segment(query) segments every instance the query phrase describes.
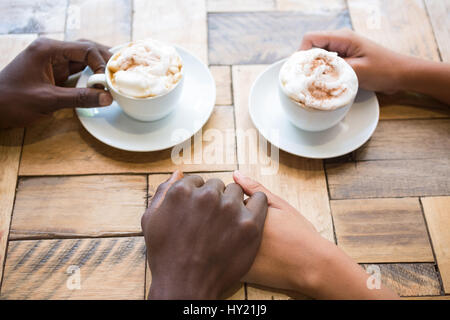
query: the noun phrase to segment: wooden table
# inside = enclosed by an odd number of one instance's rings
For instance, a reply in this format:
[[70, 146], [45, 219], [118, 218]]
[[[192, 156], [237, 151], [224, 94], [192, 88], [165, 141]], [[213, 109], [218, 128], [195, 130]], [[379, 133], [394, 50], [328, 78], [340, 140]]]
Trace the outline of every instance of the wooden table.
[[[175, 168], [198, 173], [206, 178], [218, 177], [230, 183], [231, 172], [237, 168], [261, 181], [276, 193], [284, 197], [310, 219], [325, 237], [334, 242], [366, 268], [370, 265], [378, 265], [384, 283], [404, 297], [422, 297], [433, 299], [449, 299], [450, 290], [450, 110], [426, 97], [404, 94], [378, 96], [381, 104], [381, 120], [371, 140], [359, 149], [344, 157], [324, 161], [305, 159], [280, 152], [278, 175], [261, 175], [261, 165], [247, 164], [245, 145], [239, 138], [220, 142], [203, 136], [205, 149], [192, 151], [192, 162], [177, 166], [171, 162], [170, 150], [152, 153], [133, 153], [116, 150], [99, 142], [83, 129], [71, 109], [59, 112], [49, 119], [27, 129], [0, 130], [0, 227], [1, 299], [143, 299], [151, 281], [151, 271], [146, 267], [144, 243], [140, 227], [140, 217], [146, 206], [146, 199]], [[4, 66], [19, 52], [40, 35], [64, 40], [87, 38], [111, 45], [152, 36], [181, 45], [209, 64], [217, 85], [217, 98], [214, 113], [203, 131], [228, 133], [253, 128], [247, 109], [248, 90], [258, 74], [269, 64], [288, 55], [298, 47], [304, 31], [349, 27], [397, 51], [437, 61], [450, 61], [450, 2], [438, 0], [382, 0], [378, 1], [344, 0], [309, 1], [305, 0], [188, 0], [147, 1], [143, 0], [58, 0], [41, 6], [30, 0], [18, 4], [0, 3], [0, 67]], [[230, 299], [272, 299], [303, 298], [288, 292], [242, 284], [228, 295]], [[204, 163], [202, 154], [215, 143], [232, 162]], [[73, 288], [77, 275], [81, 281], [80, 289]]]

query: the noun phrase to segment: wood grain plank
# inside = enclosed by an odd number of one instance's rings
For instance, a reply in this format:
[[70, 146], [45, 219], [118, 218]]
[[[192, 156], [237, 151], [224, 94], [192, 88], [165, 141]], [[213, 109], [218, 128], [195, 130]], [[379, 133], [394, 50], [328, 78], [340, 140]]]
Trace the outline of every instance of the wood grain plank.
[[[232, 69], [237, 131], [244, 138], [237, 138], [238, 156], [239, 169], [244, 173], [263, 183], [266, 187], [276, 194], [280, 195], [296, 208], [308, 219], [312, 222], [321, 235], [330, 241], [334, 241], [333, 230], [326, 184], [322, 161], [297, 157], [280, 151], [278, 161], [276, 158], [277, 148], [272, 151], [273, 158], [269, 158], [264, 149], [259, 152], [260, 159], [256, 162], [252, 162], [250, 154], [258, 155], [257, 138], [257, 132], [250, 119], [248, 112], [248, 97], [251, 85], [258, 75], [267, 66], [256, 65], [254, 66], [233, 66]], [[246, 296], [250, 299], [253, 294], [259, 299], [265, 299], [280, 298], [280, 292], [267, 289], [255, 292], [249, 285]], [[249, 138], [254, 135], [255, 139], [245, 139], [245, 133], [249, 133]], [[268, 150], [272, 148], [268, 145]]]
[[[434, 264], [428, 263], [421, 263], [411, 264], [407, 263], [405, 264], [377, 264], [374, 266], [378, 266], [381, 273], [381, 281], [385, 286], [390, 288], [399, 295], [404, 297], [411, 296], [424, 296], [437, 295], [441, 294], [441, 288], [437, 272], [436, 272]], [[372, 266], [374, 265], [363, 264], [362, 266], [367, 270], [368, 266]]]
[[[13, 206], [16, 189], [17, 179], [24, 132], [20, 127], [19, 129], [1, 129], [0, 132], [0, 285], [1, 285], [3, 270], [5, 256]], [[0, 70], [4, 68], [13, 58], [37, 37], [37, 35], [0, 35]]]
[[247, 284], [247, 299], [250, 300], [306, 300], [310, 298], [299, 293], [290, 291], [271, 288], [251, 284]]
[[[375, 133], [367, 143], [355, 151], [355, 160], [376, 160], [399, 159], [446, 159], [450, 158], [450, 119], [436, 120], [403, 120], [381, 121]], [[448, 176], [448, 168], [443, 168], [441, 174]]]
[[331, 199], [379, 198], [384, 197], [407, 197], [422, 196], [445, 195], [450, 194], [450, 182], [448, 169], [450, 165], [450, 159], [446, 158], [442, 159], [412, 160], [392, 160], [362, 161], [354, 163], [325, 163], [326, 170]]
[[377, 93], [377, 97], [380, 105], [380, 120], [407, 119], [445, 118], [450, 118], [450, 108], [446, 105], [430, 97], [416, 93], [410, 92], [397, 92], [399, 93], [389, 95], [380, 93]]
[[65, 35], [65, 33], [63, 32], [58, 32], [56, 33], [47, 33], [39, 34], [39, 37], [44, 37], [56, 40], [63, 41], [64, 41]]
[[87, 39], [111, 46], [122, 44], [131, 40], [131, 28], [132, 0], [69, 0], [69, 7], [67, 19], [66, 34], [66, 40]]
[[[51, 118], [27, 129], [20, 171], [20, 175], [55, 175], [125, 173], [171, 172], [177, 169], [188, 171], [223, 171], [235, 169], [235, 147], [233, 109], [228, 107], [215, 107], [214, 112], [202, 131], [203, 135], [203, 147], [192, 150], [190, 159], [178, 165], [171, 160], [171, 149], [158, 152], [144, 153], [128, 152], [112, 148], [98, 141], [84, 130], [72, 110], [63, 110], [54, 114]], [[218, 158], [210, 157], [213, 150], [218, 152]], [[213, 134], [219, 132], [223, 139], [215, 138]], [[223, 157], [219, 157], [221, 151]]]
[[441, 276], [445, 292], [450, 294], [450, 232], [449, 234], [450, 226], [450, 196], [445, 197], [437, 197], [423, 198], [421, 199], [428, 228], [436, 257], [437, 262]]
[[[254, 153], [258, 154], [258, 146], [249, 139], [244, 139], [244, 133], [253, 133], [257, 138], [257, 132], [252, 123], [248, 111], [248, 97], [251, 85], [259, 73], [264, 70], [265, 66], [233, 66], [233, 85], [235, 101], [236, 125], [238, 132], [243, 138], [238, 137], [237, 143], [239, 170], [264, 184], [268, 189], [284, 198], [314, 224], [317, 230], [328, 240], [333, 241], [333, 230], [328, 200], [327, 188], [325, 178], [322, 161], [303, 158], [291, 155], [285, 152], [279, 151], [279, 160], [275, 156], [278, 149], [274, 148], [275, 154], [270, 159], [264, 149], [259, 151], [259, 160], [255, 164], [249, 156]], [[261, 159], [269, 161], [267, 165]]]
[[296, 12], [263, 12], [241, 13], [212, 13], [208, 15], [209, 60], [211, 64], [220, 65], [243, 64], [261, 64], [272, 63], [289, 55], [298, 49], [303, 35], [306, 31], [317, 30], [335, 29], [351, 26], [347, 10], [325, 14], [307, 14]]
[[434, 262], [433, 252], [429, 241], [425, 223], [418, 198], [397, 198], [393, 199], [372, 199], [350, 200], [334, 200], [330, 201], [338, 246], [357, 262], [385, 263], [390, 262]]
[[21, 145], [23, 140], [23, 129], [10, 129], [8, 130], [0, 130], [0, 285], [1, 282], [9, 232], [14, 199], [16, 190], [17, 176], [19, 165], [21, 149]]
[[341, 11], [347, 9], [345, 0], [323, 0], [319, 1], [301, 0], [276, 0], [276, 6], [277, 10], [288, 11], [300, 11], [304, 13], [318, 14], [319, 13], [327, 13], [331, 11]]
[[222, 12], [245, 11], [266, 11], [275, 9], [275, 0], [248, 0], [244, 1], [236, 0], [207, 0], [207, 12]]
[[232, 105], [231, 82], [231, 66], [210, 66], [210, 70], [215, 80], [216, 84], [216, 105]]
[[448, 1], [434, 0], [424, 0], [430, 19], [431, 23], [438, 46], [440, 53], [442, 61], [450, 62], [450, 27], [449, 23], [450, 19], [450, 4]]
[[158, 1], [134, 0], [133, 35], [132, 40], [142, 39], [150, 37], [167, 42], [176, 44], [181, 46], [192, 52], [207, 65], [207, 48], [206, 5], [204, 0], [174, 0]]
[[431, 296], [413, 297], [407, 297], [403, 299], [407, 300], [450, 300], [450, 295], [444, 295], [440, 296]]
[[428, 18], [426, 10], [422, 0], [399, 0], [395, 1], [385, 0], [347, 0], [348, 5], [354, 30], [373, 40], [398, 52], [432, 60], [439, 61], [439, 55], [430, 22]]
[[[156, 191], [158, 186], [169, 178], [171, 174], [152, 174], [148, 176], [148, 183], [149, 201]], [[211, 173], [194, 173], [199, 175], [206, 181], [213, 178], [221, 179], [226, 185], [232, 183], [233, 183], [232, 172], [215, 172]], [[245, 295], [244, 284], [236, 284], [225, 294], [224, 299], [231, 300], [245, 300]], [[147, 263], [146, 266], [146, 298], [148, 295], [151, 283], [151, 271]]]
[[[4, 280], [1, 290], [0, 299], [140, 299], [144, 299], [145, 246], [143, 237], [121, 237], [123, 238], [43, 240], [11, 241], [8, 250]], [[80, 288], [76, 289], [66, 283], [77, 284], [71, 281], [77, 276], [72, 273], [77, 267], [80, 274]]]
[[24, 49], [33, 41], [37, 38], [37, 34], [16, 34], [14, 35], [0, 35], [0, 70], [2, 69], [10, 62]]
[[39, 33], [44, 32], [64, 32], [65, 16], [67, 5], [67, 0], [42, 1], [24, 0], [14, 1], [0, 1], [0, 33], [5, 34]]
[[146, 208], [147, 180], [145, 176], [97, 176], [21, 178], [19, 182], [10, 234], [10, 239], [45, 239], [63, 237], [93, 237], [141, 234], [140, 219]]

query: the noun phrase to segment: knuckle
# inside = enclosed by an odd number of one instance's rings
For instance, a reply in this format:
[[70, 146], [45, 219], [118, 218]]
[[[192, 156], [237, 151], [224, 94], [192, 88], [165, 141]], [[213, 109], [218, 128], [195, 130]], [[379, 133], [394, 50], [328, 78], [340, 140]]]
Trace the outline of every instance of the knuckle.
[[233, 199], [229, 197], [225, 197], [222, 202], [222, 209], [227, 212], [235, 212], [239, 210], [240, 208], [240, 206], [238, 202]]
[[79, 90], [77, 94], [77, 104], [78, 106], [82, 106], [87, 105], [87, 104], [89, 100], [89, 96], [88, 92], [89, 92], [87, 88], [82, 88], [84, 89]]
[[242, 233], [245, 234], [251, 239], [258, 237], [260, 234], [260, 229], [257, 224], [255, 220], [251, 218], [247, 218], [242, 220], [241, 220], [239, 224], [239, 227]]
[[263, 192], [259, 191], [255, 193], [254, 194], [253, 196], [259, 199], [261, 199], [261, 201], [264, 201], [267, 205], [268, 200], [267, 195]]
[[203, 201], [217, 202], [219, 200], [220, 196], [218, 190], [208, 186], [208, 187], [203, 188], [200, 190], [199, 191], [196, 196], [198, 200]]
[[190, 187], [181, 180], [176, 182], [175, 182], [169, 190], [168, 192], [168, 196], [181, 197], [185, 197], [190, 196], [192, 191]]
[[28, 49], [32, 51], [40, 51], [46, 48], [47, 48], [51, 41], [50, 39], [44, 37], [40, 37], [35, 40], [29, 45]]

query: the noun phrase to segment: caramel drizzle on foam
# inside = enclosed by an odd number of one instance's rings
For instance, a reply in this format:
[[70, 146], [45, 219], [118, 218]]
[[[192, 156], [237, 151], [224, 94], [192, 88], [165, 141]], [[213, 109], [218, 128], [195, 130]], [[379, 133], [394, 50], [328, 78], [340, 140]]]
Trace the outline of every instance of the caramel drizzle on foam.
[[[108, 68], [110, 72], [110, 80], [113, 85], [116, 89], [120, 91], [116, 86], [115, 76], [114, 75], [116, 72], [121, 70], [126, 71], [136, 66], [142, 65], [144, 66], [148, 66], [148, 63], [138, 63], [136, 62], [134, 57], [133, 56], [129, 58], [132, 61], [126, 61], [125, 67], [116, 68], [112, 68], [110, 65]], [[175, 72], [169, 69], [166, 73], [166, 76], [178, 74], [182, 74], [181, 73], [183, 66], [184, 65], [180, 64]], [[124, 48], [122, 49], [112, 57], [112, 60], [116, 60], [120, 57], [121, 53], [121, 52]], [[158, 96], [154, 94], [148, 94], [150, 95], [140, 96], [136, 96], [136, 98], [146, 98]], [[175, 78], [175, 80], [172, 84], [173, 86], [177, 84], [181, 79], [182, 76], [178, 76], [180, 77]], [[129, 47], [133, 45], [133, 43], [131, 43], [126, 46]]]
[[[339, 97], [348, 89], [346, 88], [328, 88], [322, 84], [313, 81], [311, 86], [308, 87], [308, 91], [312, 97], [318, 100], [327, 100]], [[329, 76], [333, 79], [337, 79], [339, 76], [339, 74], [331, 63], [327, 57], [316, 57], [311, 63], [311, 68], [309, 73], [307, 73], [307, 76], [311, 76], [314, 71], [321, 65], [325, 65], [326, 67], [325, 71], [322, 74]], [[305, 101], [301, 101], [300, 99], [296, 99], [290, 98], [299, 104], [303, 107], [307, 109], [312, 109], [316, 110], [317, 108], [310, 107], [305, 104]]]

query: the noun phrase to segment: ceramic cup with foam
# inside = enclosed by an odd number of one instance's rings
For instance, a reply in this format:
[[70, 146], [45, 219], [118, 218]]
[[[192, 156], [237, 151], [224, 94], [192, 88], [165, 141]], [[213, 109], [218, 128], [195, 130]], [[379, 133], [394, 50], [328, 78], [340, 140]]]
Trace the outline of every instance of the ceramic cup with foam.
[[358, 90], [358, 80], [356, 74], [349, 64], [335, 53], [317, 48], [296, 52], [286, 60], [280, 70], [278, 82], [280, 102], [283, 109], [291, 123], [303, 130], [310, 131], [322, 131], [334, 126], [344, 118], [352, 105]]
[[[98, 84], [103, 85], [111, 94], [113, 98], [127, 115], [139, 121], [154, 121], [162, 119], [173, 111], [181, 95], [184, 79], [184, 69], [182, 66], [181, 58], [176, 54], [180, 60], [181, 64], [177, 80], [161, 87], [161, 83], [165, 79], [164, 70], [167, 66], [167, 53], [163, 49], [176, 52], [175, 48], [150, 39], [133, 42], [126, 45], [112, 56], [108, 62], [104, 74], [94, 74], [89, 77], [87, 84], [88, 88]], [[132, 50], [137, 46], [141, 46], [136, 50], [136, 57], [130, 59], [137, 65], [124, 71], [117, 67], [117, 62], [127, 49]], [[122, 71], [119, 81], [116, 81], [115, 73], [119, 71]], [[145, 50], [153, 51], [153, 57], [149, 54], [147, 58]]]

